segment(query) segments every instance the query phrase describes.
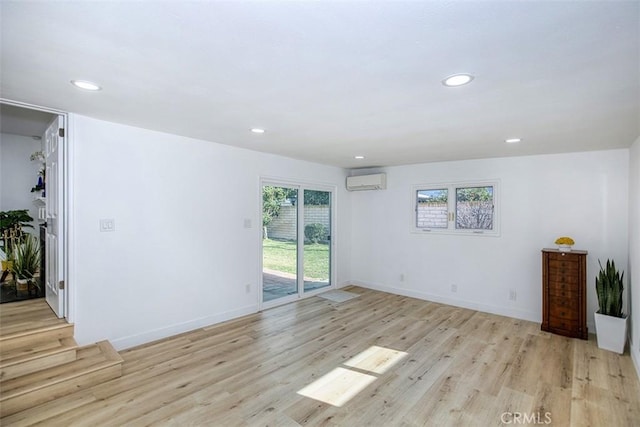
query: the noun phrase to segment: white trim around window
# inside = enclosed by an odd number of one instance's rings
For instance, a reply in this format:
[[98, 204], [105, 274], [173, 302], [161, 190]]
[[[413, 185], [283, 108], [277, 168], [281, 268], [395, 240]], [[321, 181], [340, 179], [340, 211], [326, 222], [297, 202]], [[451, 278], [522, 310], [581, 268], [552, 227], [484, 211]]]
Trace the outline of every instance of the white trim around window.
[[413, 185], [411, 189], [411, 223], [410, 232], [419, 234], [447, 234], [485, 236], [500, 236], [500, 180], [494, 180], [471, 181], [435, 183]]

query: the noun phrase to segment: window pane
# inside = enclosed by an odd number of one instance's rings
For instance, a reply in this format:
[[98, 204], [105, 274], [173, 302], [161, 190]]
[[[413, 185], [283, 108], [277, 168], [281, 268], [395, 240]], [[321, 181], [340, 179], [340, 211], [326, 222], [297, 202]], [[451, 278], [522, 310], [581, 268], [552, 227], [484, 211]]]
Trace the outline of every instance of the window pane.
[[494, 192], [493, 186], [485, 186], [481, 187], [472, 187], [456, 188], [456, 229], [493, 230], [494, 212]]
[[305, 241], [303, 246], [304, 268], [304, 291], [306, 292], [325, 287], [330, 286], [330, 258], [331, 247], [330, 243], [331, 223], [331, 192], [304, 189], [304, 231]]
[[294, 188], [264, 185], [263, 190], [263, 238], [262, 242], [263, 248], [263, 302], [274, 300], [298, 293], [297, 274], [297, 259], [298, 245], [297, 241], [298, 219], [297, 210], [294, 202], [297, 198], [298, 190]]
[[448, 189], [432, 189], [428, 190], [417, 190], [416, 228], [442, 228], [446, 229], [448, 226]]

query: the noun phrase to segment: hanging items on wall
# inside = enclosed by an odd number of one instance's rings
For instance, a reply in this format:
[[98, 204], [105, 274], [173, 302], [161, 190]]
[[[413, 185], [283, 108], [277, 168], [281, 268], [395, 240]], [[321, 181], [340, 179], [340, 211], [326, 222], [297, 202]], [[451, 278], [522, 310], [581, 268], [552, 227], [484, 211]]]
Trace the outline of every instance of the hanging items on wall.
[[38, 161], [42, 164], [38, 175], [38, 180], [36, 186], [32, 187], [31, 193], [34, 193], [35, 198], [44, 197], [46, 196], [45, 189], [46, 167], [44, 155], [42, 151], [37, 151], [30, 155], [30, 161]]

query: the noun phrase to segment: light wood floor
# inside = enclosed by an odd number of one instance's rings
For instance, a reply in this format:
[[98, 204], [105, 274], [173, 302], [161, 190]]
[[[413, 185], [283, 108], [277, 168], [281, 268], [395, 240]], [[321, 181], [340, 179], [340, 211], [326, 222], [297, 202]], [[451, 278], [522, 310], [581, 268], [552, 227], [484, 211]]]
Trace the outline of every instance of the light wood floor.
[[25, 332], [42, 327], [66, 323], [65, 319], [59, 319], [51, 309], [43, 298], [40, 298], [23, 301], [0, 304], [0, 336], [5, 336], [16, 333]]
[[[539, 331], [539, 324], [358, 288], [349, 288], [362, 296], [340, 304], [316, 297], [122, 352], [123, 377], [2, 420], [4, 425], [89, 426], [126, 426], [159, 425], [182, 426], [420, 426], [478, 426], [517, 425], [511, 413], [519, 413], [542, 424], [550, 418], [553, 426], [640, 426], [640, 386], [629, 356], [598, 350], [593, 337], [588, 341], [566, 338]], [[297, 393], [313, 383], [317, 399], [341, 400], [364, 378], [370, 383], [339, 407]], [[339, 374], [330, 383], [315, 382], [331, 372]], [[369, 349], [370, 357], [353, 358]]]

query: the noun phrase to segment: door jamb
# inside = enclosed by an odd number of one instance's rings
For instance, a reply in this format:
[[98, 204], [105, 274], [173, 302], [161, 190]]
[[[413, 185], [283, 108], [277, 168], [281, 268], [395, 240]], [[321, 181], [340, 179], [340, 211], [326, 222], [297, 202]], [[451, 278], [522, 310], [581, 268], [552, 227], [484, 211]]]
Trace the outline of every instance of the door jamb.
[[62, 110], [31, 104], [0, 97], [0, 104], [4, 104], [26, 109], [39, 111], [61, 116], [63, 120], [65, 132], [63, 148], [63, 179], [62, 185], [63, 199], [62, 212], [64, 225], [63, 230], [64, 245], [63, 246], [63, 271], [62, 278], [65, 284], [64, 303], [64, 317], [69, 323], [73, 323], [75, 319], [75, 306], [76, 296], [74, 283], [75, 277], [74, 267], [75, 263], [73, 263], [75, 247], [73, 243], [73, 239], [75, 234], [73, 216], [74, 197], [72, 184], [74, 171], [73, 164], [74, 155], [73, 145], [74, 130], [73, 126], [75, 122], [72, 114]]

